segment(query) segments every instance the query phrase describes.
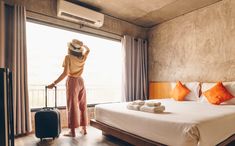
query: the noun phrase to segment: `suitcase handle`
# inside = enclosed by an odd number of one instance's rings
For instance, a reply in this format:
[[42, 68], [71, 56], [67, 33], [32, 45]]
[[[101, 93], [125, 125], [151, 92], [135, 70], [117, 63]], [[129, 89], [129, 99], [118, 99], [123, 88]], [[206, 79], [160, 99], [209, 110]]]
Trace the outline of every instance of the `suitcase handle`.
[[[47, 108], [47, 91], [48, 87], [46, 85], [45, 87], [45, 108]], [[54, 86], [55, 92], [55, 108], [57, 108], [57, 86]]]

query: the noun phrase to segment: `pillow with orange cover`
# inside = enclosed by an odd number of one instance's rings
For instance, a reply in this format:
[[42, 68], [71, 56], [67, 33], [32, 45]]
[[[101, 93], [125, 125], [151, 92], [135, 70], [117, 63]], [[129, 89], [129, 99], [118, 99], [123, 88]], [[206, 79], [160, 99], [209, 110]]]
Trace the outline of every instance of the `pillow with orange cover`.
[[210, 103], [218, 105], [221, 103], [226, 101], [234, 97], [233, 96], [227, 89], [226, 89], [222, 83], [223, 82], [218, 82], [215, 86], [204, 92], [203, 93], [203, 94], [207, 99]]
[[179, 81], [178, 81], [175, 87], [172, 92], [172, 98], [173, 98], [177, 101], [184, 101], [185, 96], [187, 96], [187, 94], [191, 91]]

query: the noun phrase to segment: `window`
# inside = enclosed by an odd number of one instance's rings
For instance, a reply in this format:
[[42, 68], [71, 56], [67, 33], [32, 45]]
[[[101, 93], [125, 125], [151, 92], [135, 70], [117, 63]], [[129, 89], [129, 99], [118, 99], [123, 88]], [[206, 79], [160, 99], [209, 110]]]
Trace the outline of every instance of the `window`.
[[[28, 71], [29, 93], [29, 100], [31, 108], [35, 108], [44, 107], [45, 99], [45, 85], [46, 85], [52, 82], [62, 73], [63, 69], [62, 65], [64, 58], [67, 53], [67, 43], [75, 38], [83, 41], [91, 50], [88, 58], [86, 62], [84, 70], [83, 75], [84, 80], [87, 91], [87, 103], [89, 104], [109, 102], [117, 102], [121, 101], [121, 87], [122, 69], [121, 42], [108, 39], [85, 34], [58, 28], [48, 26], [30, 22], [27, 22], [27, 39]], [[66, 106], [66, 93], [65, 86], [66, 78], [60, 83], [58, 85], [58, 93], [57, 91], [58, 106]], [[53, 90], [48, 90], [48, 105], [53, 107], [54, 99], [54, 94]]]

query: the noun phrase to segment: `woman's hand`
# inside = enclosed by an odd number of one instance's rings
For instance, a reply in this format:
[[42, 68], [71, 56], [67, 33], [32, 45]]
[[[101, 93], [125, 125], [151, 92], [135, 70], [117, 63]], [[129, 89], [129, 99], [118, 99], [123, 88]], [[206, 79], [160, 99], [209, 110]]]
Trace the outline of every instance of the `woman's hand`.
[[84, 47], [86, 50], [84, 54], [86, 56], [89, 54], [90, 50], [86, 45], [81, 46]]
[[87, 51], [91, 50], [85, 45], [81, 46], [87, 50], [85, 51]]
[[53, 83], [49, 85], [48, 84], [47, 88], [52, 89], [54, 86], [55, 88], [55, 83]]

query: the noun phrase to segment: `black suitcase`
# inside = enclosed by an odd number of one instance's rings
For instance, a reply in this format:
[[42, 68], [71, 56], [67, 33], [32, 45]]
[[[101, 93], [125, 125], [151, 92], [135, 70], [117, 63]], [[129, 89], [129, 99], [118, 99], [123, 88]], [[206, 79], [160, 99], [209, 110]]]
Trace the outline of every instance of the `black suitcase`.
[[61, 131], [60, 113], [59, 112], [57, 109], [57, 87], [55, 87], [55, 107], [47, 107], [47, 87], [45, 87], [45, 104], [46, 106], [41, 110], [35, 113], [35, 134], [37, 138], [40, 138], [41, 142], [43, 138], [52, 138], [54, 139], [60, 135]]

